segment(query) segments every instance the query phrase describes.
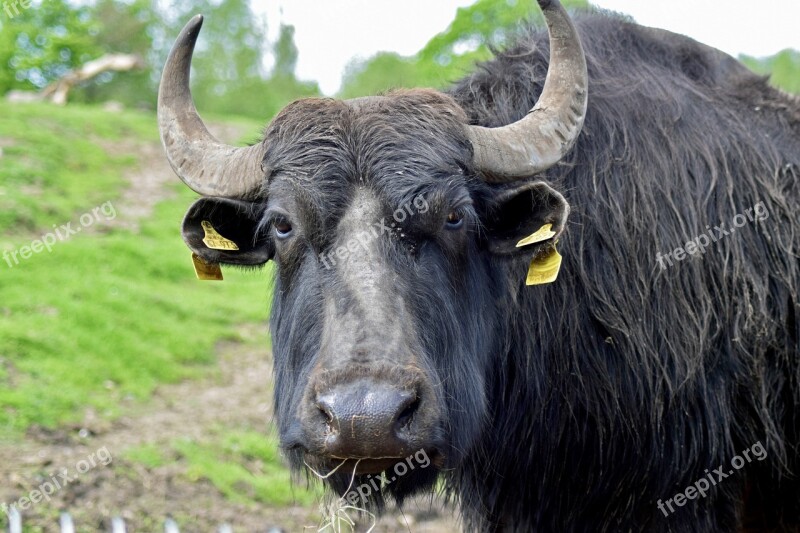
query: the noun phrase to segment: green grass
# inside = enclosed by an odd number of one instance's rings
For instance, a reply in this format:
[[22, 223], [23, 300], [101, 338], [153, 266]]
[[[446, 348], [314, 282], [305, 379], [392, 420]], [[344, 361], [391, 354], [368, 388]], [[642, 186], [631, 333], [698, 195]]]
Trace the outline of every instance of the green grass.
[[228, 271], [225, 283], [199, 283], [195, 278], [189, 257], [177, 228], [189, 198], [158, 205], [153, 217], [142, 226], [140, 235], [118, 230], [101, 236], [78, 236], [56, 245], [51, 253], [40, 253], [12, 268], [0, 264], [0, 311], [4, 316], [0, 326], [0, 368], [0, 431], [22, 432], [33, 423], [50, 427], [80, 419], [86, 406], [110, 416], [116, 415], [120, 400], [128, 396], [145, 400], [157, 385], [198, 376], [213, 359], [214, 344], [222, 339], [235, 339], [234, 326], [246, 322], [264, 321], [267, 316], [269, 275]]
[[[213, 369], [214, 347], [219, 340], [236, 338], [234, 325], [267, 320], [270, 272], [225, 271], [225, 283], [199, 282], [195, 279], [188, 250], [180, 238], [179, 223], [195, 195], [176, 183], [177, 198], [158, 204], [151, 217], [140, 222], [140, 232], [117, 229], [79, 234], [10, 268], [0, 259], [0, 437], [19, 437], [31, 426], [55, 427], [81, 420], [88, 407], [109, 418], [119, 413], [121, 402], [146, 400], [157, 385], [205, 375]], [[0, 251], [16, 250], [52, 229], [52, 224], [77, 223], [78, 217], [102, 203], [116, 200], [125, 185], [121, 172], [136, 165], [135, 143], [156, 140], [155, 116], [139, 112], [111, 113], [82, 106], [16, 105], [0, 104], [0, 142], [5, 146], [0, 168]], [[130, 154], [111, 155], [100, 146], [124, 140], [132, 146]]]
[[224, 428], [216, 428], [201, 443], [187, 438], [177, 440], [166, 446], [148, 444], [129, 449], [123, 454], [126, 459], [144, 465], [149, 468], [158, 468], [180, 462], [186, 478], [194, 482], [202, 480], [210, 482], [230, 501], [248, 504], [264, 504], [274, 506], [282, 506], [296, 504], [311, 506], [321, 499], [321, 488], [317, 485], [308, 488], [302, 483], [292, 483], [290, 472], [283, 464], [278, 452], [278, 442], [275, 436], [249, 430]]
[[130, 448], [123, 453], [124, 457], [129, 460], [143, 465], [151, 469], [161, 467], [169, 464], [169, 460], [162, 446], [154, 444], [147, 444], [136, 447]]
[[158, 134], [152, 115], [137, 112], [109, 113], [97, 108], [82, 106], [59, 107], [41, 104], [10, 104], [0, 100], [0, 145], [3, 149], [3, 156], [0, 160], [0, 235], [35, 230], [67, 222], [78, 208], [97, 205], [117, 197], [124, 184], [120, 177], [121, 171], [135, 164], [135, 156], [126, 153], [112, 154], [111, 146], [139, 140], [158, 140]]
[[[89, 408], [108, 420], [129, 407], [143, 406], [158, 385], [215, 375], [215, 346], [222, 340], [253, 341], [239, 336], [237, 325], [265, 322], [269, 312], [271, 267], [256, 272], [225, 269], [225, 283], [196, 281], [189, 253], [180, 236], [180, 221], [195, 196], [176, 180], [171, 199], [157, 203], [151, 216], [139, 221], [138, 231], [98, 226], [10, 266], [0, 257], [0, 440], [20, 440], [31, 427], [58, 428], [81, 421]], [[137, 147], [158, 140], [154, 116], [142, 112], [107, 113], [91, 107], [73, 106], [62, 108], [39, 104], [13, 106], [0, 102], [0, 247], [0, 251], [17, 251], [68, 220], [77, 228], [79, 216], [106, 202], [116, 203], [126, 185], [123, 174], [138, 165]], [[134, 447], [120, 452], [125, 459], [153, 470], [179, 461], [188, 480], [207, 480], [230, 500], [250, 504], [286, 505], [294, 503], [312, 505], [320, 494], [291, 483], [289, 471], [281, 464], [276, 438], [246, 429], [218, 427], [200, 442], [185, 440]], [[257, 133], [261, 125], [240, 120], [234, 123], [245, 131]]]
[[274, 436], [251, 431], [227, 430], [212, 433], [207, 441], [199, 442], [184, 439], [174, 442], [172, 448], [187, 465], [186, 475], [193, 481], [208, 480], [229, 500], [244, 503], [258, 503], [279, 506], [294, 504], [309, 506], [319, 501], [321, 494], [320, 486], [309, 488], [291, 482], [290, 473], [282, 463], [278, 453], [278, 442]]

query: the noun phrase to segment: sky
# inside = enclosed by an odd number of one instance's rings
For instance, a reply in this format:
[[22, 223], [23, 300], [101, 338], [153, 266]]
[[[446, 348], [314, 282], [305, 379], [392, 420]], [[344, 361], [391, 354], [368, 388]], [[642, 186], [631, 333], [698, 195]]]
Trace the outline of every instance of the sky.
[[[301, 79], [316, 80], [325, 94], [332, 95], [339, 89], [344, 68], [354, 57], [367, 58], [379, 51], [393, 51], [403, 55], [412, 55], [421, 49], [432, 36], [446, 29], [455, 16], [457, 8], [471, 5], [473, 0], [252, 0], [256, 11], [267, 16], [271, 41], [277, 39], [278, 21], [295, 26], [295, 41], [299, 50], [297, 74]], [[594, 0], [593, 5], [631, 15], [639, 23], [684, 34], [736, 56], [742, 53], [758, 57], [770, 55], [787, 48], [800, 49], [800, 0]]]

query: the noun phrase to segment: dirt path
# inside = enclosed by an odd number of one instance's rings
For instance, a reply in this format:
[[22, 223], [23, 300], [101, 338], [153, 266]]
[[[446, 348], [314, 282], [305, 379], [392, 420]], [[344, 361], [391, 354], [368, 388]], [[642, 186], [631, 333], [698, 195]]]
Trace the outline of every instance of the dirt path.
[[[168, 450], [170, 443], [182, 438], [201, 441], [220, 429], [272, 432], [271, 363], [267, 347], [267, 324], [240, 326], [238, 333], [243, 342], [219, 344], [217, 370], [213, 378], [159, 387], [153, 397], [143, 405], [122, 407], [123, 415], [111, 423], [88, 410], [80, 424], [55, 430], [31, 429], [22, 443], [0, 443], [0, 503], [14, 501], [46, 482], [65, 483], [58, 473], [65, 469], [72, 482], [23, 512], [25, 526], [37, 531], [55, 531], [59, 512], [69, 510], [79, 531], [109, 531], [112, 516], [123, 516], [130, 532], [159, 532], [164, 519], [171, 516], [181, 519], [182, 532], [211, 531], [220, 524], [230, 523], [236, 532], [316, 531], [321, 518], [316, 508], [253, 506], [229, 502], [209, 481], [190, 479], [181, 460], [151, 468], [125, 458], [126, 451], [146, 445]], [[143, 146], [115, 146], [115, 150], [134, 150], [143, 156], [140, 168], [126, 176], [131, 184], [117, 203], [117, 226], [135, 229], [142, 218], [148, 216], [156, 202], [172, 194], [170, 189], [176, 178], [166, 162], [159, 144]], [[374, 532], [396, 532], [445, 533], [457, 531], [455, 522], [425, 500], [409, 503], [404, 514], [390, 513], [379, 521]], [[243, 133], [233, 128], [211, 128], [226, 143], [240, 138]], [[93, 453], [96, 466], [78, 475], [80, 469]]]
[[[75, 480], [51, 496], [51, 501], [39, 503], [24, 514], [26, 524], [52, 530], [59, 510], [68, 509], [78, 523], [86, 527], [86, 531], [109, 530], [109, 518], [118, 515], [126, 519], [129, 531], [154, 531], [167, 516], [184, 517], [183, 531], [211, 531], [214, 526], [224, 523], [233, 524], [235, 531], [266, 532], [273, 526], [287, 532], [316, 530], [321, 518], [316, 509], [297, 506], [276, 508], [248, 506], [229, 502], [207, 481], [189, 481], [181, 462], [149, 469], [123, 458], [125, 451], [145, 444], [163, 447], [180, 438], [203, 439], [212, 428], [262, 428], [268, 432], [271, 415], [270, 389], [271, 363], [266, 350], [253, 349], [254, 345], [266, 346], [266, 324], [242, 327], [238, 332], [247, 343], [224, 343], [219, 346], [219, 374], [215, 378], [161, 387], [147, 404], [113, 422], [102, 421], [88, 411], [82, 424], [53, 431], [33, 430], [22, 444], [0, 446], [0, 502], [10, 502], [29, 492], [65, 467]], [[452, 519], [440, 516], [440, 510], [423, 500], [410, 503], [404, 514], [393, 512], [382, 519], [374, 531], [445, 533], [457, 530]], [[97, 466], [80, 475], [76, 473], [80, 463], [95, 453]], [[107, 466], [102, 465], [110, 455], [111, 460]]]

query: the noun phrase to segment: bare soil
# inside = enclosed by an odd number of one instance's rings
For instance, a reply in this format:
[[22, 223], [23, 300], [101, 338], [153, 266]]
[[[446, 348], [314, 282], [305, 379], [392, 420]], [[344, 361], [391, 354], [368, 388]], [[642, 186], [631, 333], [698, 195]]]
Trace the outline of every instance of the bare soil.
[[[153, 469], [121, 458], [126, 450], [143, 445], [165, 446], [179, 438], [202, 439], [211, 428], [263, 428], [264, 432], [271, 431], [271, 360], [267, 351], [252, 348], [255, 343], [266, 346], [267, 324], [242, 326], [239, 333], [248, 343], [220, 343], [218, 360], [219, 374], [215, 378], [160, 387], [150, 401], [110, 423], [87, 411], [81, 424], [56, 430], [32, 428], [24, 442], [0, 445], [0, 502], [15, 501], [54, 476], [62, 482], [57, 473], [66, 468], [73, 481], [44, 501], [23, 512], [24, 525], [55, 532], [59, 510], [68, 510], [81, 531], [110, 530], [110, 519], [116, 515], [124, 518], [129, 532], [157, 530], [165, 518], [174, 516], [182, 523], [182, 531], [210, 531], [224, 523], [232, 525], [235, 531], [261, 532], [276, 531], [317, 531], [321, 520], [318, 509], [296, 506], [275, 508], [244, 505], [227, 501], [209, 482], [189, 480], [181, 461]], [[382, 518], [373, 531], [441, 533], [458, 531], [451, 514], [426, 498], [410, 503], [403, 513], [394, 510]], [[79, 475], [80, 463], [95, 453], [97, 466]], [[96, 452], [106, 448], [112, 459], [106, 467], [102, 465], [104, 456]], [[369, 521], [360, 528], [366, 531]]]

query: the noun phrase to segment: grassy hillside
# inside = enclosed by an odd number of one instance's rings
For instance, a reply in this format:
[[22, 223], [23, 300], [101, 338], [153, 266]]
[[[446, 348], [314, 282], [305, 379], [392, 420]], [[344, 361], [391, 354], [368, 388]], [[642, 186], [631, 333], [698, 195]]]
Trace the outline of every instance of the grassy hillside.
[[[152, 115], [135, 113], [110, 114], [93, 108], [0, 104], [0, 137], [4, 144], [0, 179], [0, 251], [12, 253], [70, 222], [71, 228], [84, 230], [25, 259], [18, 254], [0, 262], [0, 435], [19, 435], [34, 424], [49, 427], [80, 419], [88, 407], [113, 417], [124, 398], [146, 399], [156, 385], [201, 375], [211, 362], [215, 343], [232, 335], [233, 325], [267, 319], [267, 274], [230, 272], [225, 284], [200, 283], [195, 280], [188, 253], [179, 235], [179, 223], [194, 195], [175, 183], [173, 199], [157, 204], [151, 216], [141, 222], [140, 231], [104, 226], [127, 184], [120, 175], [138, 164], [136, 146], [158, 139]], [[102, 206], [106, 209], [97, 213], [100, 221], [83, 228], [80, 217]]]
[[[93, 441], [77, 429], [98, 426], [112, 432], [96, 438], [114, 439], [112, 428], [119, 416], [133, 417], [148, 409], [170, 409], [170, 403], [191, 395], [193, 381], [206, 388], [220, 382], [220, 346], [236, 346], [264, 363], [251, 396], [252, 410], [270, 400], [267, 328], [272, 268], [252, 273], [226, 269], [224, 283], [197, 281], [179, 230], [183, 214], [196, 196], [171, 175], [161, 181], [163, 190], [141, 200], [150, 212], [136, 216], [124, 213], [130, 194], [130, 175], [149, 171], [155, 160], [166, 175], [153, 114], [134, 112], [110, 113], [94, 107], [8, 104], [0, 101], [0, 410], [0, 461], [14, 461], [17, 449], [45, 453], [53, 435], [61, 435], [79, 449]], [[209, 483], [232, 504], [268, 504], [282, 506], [299, 500], [309, 506], [317, 496], [289, 483], [289, 475], [278, 455], [276, 438], [268, 431], [269, 409], [261, 406], [255, 417], [202, 429], [190, 413], [177, 419], [187, 427], [166, 435], [151, 427], [149, 436], [113, 449], [116, 458], [114, 474], [141, 484], [137, 471], [172, 477], [176, 464], [187, 487]], [[0, 467], [0, 501], [13, 501], [31, 489], [27, 486], [15, 489]], [[254, 139], [263, 124], [240, 121], [223, 127], [242, 132], [242, 141]], [[17, 480], [31, 476], [30, 486], [35, 488], [36, 470], [8, 463]], [[41, 505], [30, 518], [49, 524], [58, 511]], [[47, 241], [47, 234], [69, 233], [62, 225], [78, 231], [63, 240], [52, 238], [49, 249], [35, 243]], [[169, 398], [152, 396], [162, 386], [185, 387]], [[198, 399], [196, 409], [226, 409]], [[235, 358], [226, 365], [239, 372]]]

